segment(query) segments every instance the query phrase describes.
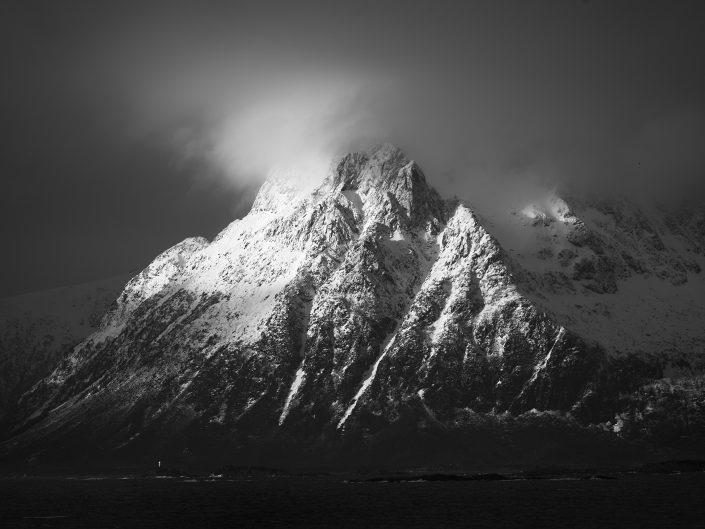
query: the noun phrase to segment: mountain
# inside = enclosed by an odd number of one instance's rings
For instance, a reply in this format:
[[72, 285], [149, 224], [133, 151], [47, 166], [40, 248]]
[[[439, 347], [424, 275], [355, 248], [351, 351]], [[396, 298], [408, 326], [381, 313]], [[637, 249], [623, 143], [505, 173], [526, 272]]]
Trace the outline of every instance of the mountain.
[[97, 281], [14, 296], [0, 299], [0, 420], [15, 401], [35, 383], [51, 373], [62, 358], [68, 355], [74, 347], [99, 328], [101, 318], [129, 279], [126, 274]]
[[90, 460], [137, 461], [280, 462], [303, 465], [324, 461], [397, 464], [537, 463], [702, 452], [705, 419], [703, 356], [705, 309], [705, 219], [702, 208], [672, 211], [652, 210], [624, 201], [583, 201], [554, 193], [509, 212], [481, 211], [457, 200], [444, 200], [428, 185], [420, 167], [392, 145], [385, 144], [369, 152], [348, 154], [333, 164], [325, 182], [312, 189], [298, 175], [275, 171], [263, 185], [249, 214], [227, 226], [212, 242], [192, 237], [165, 251], [126, 285], [97, 330], [19, 400], [10, 417], [0, 452], [14, 461]]

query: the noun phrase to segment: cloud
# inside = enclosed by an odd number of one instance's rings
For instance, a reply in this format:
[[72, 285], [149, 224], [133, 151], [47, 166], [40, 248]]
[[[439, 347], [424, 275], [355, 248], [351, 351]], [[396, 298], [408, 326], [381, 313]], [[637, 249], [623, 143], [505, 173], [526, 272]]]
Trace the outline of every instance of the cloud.
[[201, 160], [211, 169], [202, 174], [238, 189], [255, 189], [274, 166], [295, 169], [320, 181], [334, 157], [382, 139], [396, 143], [423, 167], [430, 182], [445, 196], [455, 196], [478, 203], [498, 202], [497, 196], [531, 195], [535, 189], [557, 188], [601, 194], [632, 193], [657, 197], [687, 188], [700, 193], [705, 167], [705, 114], [698, 108], [673, 111], [644, 117], [616, 116], [613, 123], [602, 114], [573, 109], [569, 122], [565, 115], [538, 102], [536, 106], [527, 105], [525, 99], [509, 104], [503, 95], [462, 80], [456, 82], [451, 90], [428, 79], [413, 79], [407, 76], [310, 74], [298, 73], [272, 77], [252, 90], [232, 89], [233, 98], [223, 97], [198, 118], [173, 131], [174, 146], [182, 157]]
[[356, 134], [360, 133], [360, 121], [365, 113], [365, 108], [355, 108], [355, 101], [360, 89], [357, 84], [337, 79], [319, 79], [314, 82], [310, 80], [299, 80], [264, 89], [244, 105], [213, 122], [206, 135], [203, 155], [219, 168], [225, 177], [239, 183], [246, 183], [258, 181], [273, 168], [284, 167], [308, 175], [313, 179], [322, 179], [333, 157], [351, 145]]
[[[536, 185], [578, 188], [601, 193], [642, 191], [658, 197], [664, 189], [700, 188], [703, 172], [703, 101], [698, 89], [703, 79], [690, 79], [696, 46], [667, 38], [668, 50], [652, 49], [651, 34], [657, 29], [668, 36], [671, 26], [656, 27], [663, 17], [600, 6], [521, 8], [509, 17], [488, 5], [473, 8], [439, 10], [430, 20], [421, 5], [382, 10], [372, 17], [357, 9], [333, 14], [321, 9], [294, 9], [278, 19], [254, 8], [234, 19], [235, 29], [211, 17], [199, 25], [178, 18], [169, 31], [155, 32], [149, 24], [143, 33], [130, 32], [115, 46], [120, 77], [128, 80], [134, 129], [151, 141], [155, 130], [169, 139], [177, 158], [194, 164], [196, 181], [242, 189], [254, 189], [273, 166], [293, 167], [318, 178], [333, 156], [381, 139], [396, 143], [423, 167], [431, 183], [443, 194], [481, 201]], [[605, 16], [633, 22], [629, 33], [638, 46], [624, 45], [621, 25], [605, 26]], [[492, 29], [476, 21], [494, 20]]]

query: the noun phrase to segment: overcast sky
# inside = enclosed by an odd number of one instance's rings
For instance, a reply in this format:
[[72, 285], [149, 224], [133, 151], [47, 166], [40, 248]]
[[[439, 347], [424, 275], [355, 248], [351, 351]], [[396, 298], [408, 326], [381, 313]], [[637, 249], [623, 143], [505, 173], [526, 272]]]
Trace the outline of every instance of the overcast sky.
[[231, 220], [247, 212], [257, 186], [271, 165], [297, 165], [314, 173], [328, 156], [369, 140], [386, 139], [399, 145], [426, 170], [429, 181], [443, 193], [482, 198], [487, 189], [532, 178], [584, 183], [597, 188], [650, 189], [655, 195], [671, 189], [700, 189], [705, 163], [705, 18], [699, 2], [536, 1], [441, 2], [437, 1], [213, 2], [43, 1], [4, 1], [0, 14], [2, 140], [0, 210], [4, 249], [0, 267], [0, 296], [100, 278], [144, 267], [158, 252], [190, 235], [213, 236]]

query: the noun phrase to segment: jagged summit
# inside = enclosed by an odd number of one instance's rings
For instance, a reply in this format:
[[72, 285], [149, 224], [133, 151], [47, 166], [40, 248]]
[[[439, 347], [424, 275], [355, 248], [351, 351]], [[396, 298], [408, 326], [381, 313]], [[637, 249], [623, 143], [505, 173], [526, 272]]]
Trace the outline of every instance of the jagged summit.
[[393, 180], [405, 178], [402, 169], [407, 166], [414, 166], [425, 183], [425, 178], [414, 162], [407, 158], [405, 154], [397, 147], [390, 143], [384, 143], [363, 152], [350, 153], [342, 157], [335, 167], [332, 175], [332, 184], [333, 188], [341, 187], [340, 191], [357, 190], [361, 185], [374, 183], [389, 186]]
[[390, 143], [384, 143], [365, 151], [347, 154], [331, 162], [328, 172], [322, 183], [315, 178], [300, 171], [278, 169], [272, 170], [258, 192], [250, 214], [258, 215], [262, 214], [279, 216], [296, 215], [296, 209], [303, 201], [312, 201], [321, 205], [328, 202], [347, 201], [353, 213], [368, 224], [375, 223], [387, 226], [393, 231], [414, 229], [418, 227], [435, 226], [434, 230], [445, 220], [445, 208], [439, 196], [428, 184], [421, 168], [398, 148]]
[[[440, 197], [427, 183], [424, 173], [415, 162], [407, 158], [400, 149], [389, 143], [385, 143], [365, 153], [351, 153], [341, 159], [328, 177], [328, 185], [334, 190], [342, 193], [352, 201], [359, 204], [371, 201], [376, 209], [381, 210], [387, 213], [394, 211], [401, 217], [400, 223], [405, 227], [423, 224], [430, 219], [444, 221], [444, 209]], [[386, 223], [399, 224], [390, 219], [390, 215], [382, 215], [381, 222]]]
[[271, 170], [261, 187], [253, 203], [252, 212], [285, 213], [317, 188], [319, 194], [340, 193], [354, 198], [353, 194], [358, 194], [358, 199], [369, 194], [383, 196], [386, 192], [390, 199], [403, 208], [407, 216], [422, 216], [431, 212], [424, 203], [430, 200], [436, 204], [431, 206], [432, 211], [440, 199], [430, 188], [421, 169], [397, 147], [390, 143], [382, 143], [361, 152], [349, 153], [331, 162], [323, 183], [318, 182], [316, 175], [307, 174], [304, 170], [277, 168]]

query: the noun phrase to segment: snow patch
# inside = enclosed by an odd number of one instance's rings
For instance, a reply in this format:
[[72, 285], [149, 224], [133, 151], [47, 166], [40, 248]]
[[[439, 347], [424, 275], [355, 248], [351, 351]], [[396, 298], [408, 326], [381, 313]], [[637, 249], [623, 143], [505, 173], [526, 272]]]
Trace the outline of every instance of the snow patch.
[[431, 419], [435, 422], [439, 422], [435, 414], [431, 409], [426, 402], [424, 397], [426, 389], [420, 389], [417, 393], [423, 408], [429, 417]]
[[351, 190], [341, 191], [341, 194], [346, 197], [348, 201], [352, 204], [356, 212], [361, 215], [363, 212], [363, 202], [360, 196], [356, 191]]
[[283, 409], [278, 422], [279, 426], [281, 426], [285, 420], [289, 412], [292, 401], [296, 395], [304, 379], [305, 374], [304, 367], [304, 362], [302, 361], [301, 365], [296, 372], [294, 380], [291, 386]]
[[381, 346], [382, 353], [379, 356], [366, 376], [361, 386], [337, 426], [338, 429], [343, 428], [346, 422], [354, 410], [360, 398], [362, 397], [374, 380], [376, 373], [381, 362], [387, 354], [389, 349], [397, 335], [395, 329]]

